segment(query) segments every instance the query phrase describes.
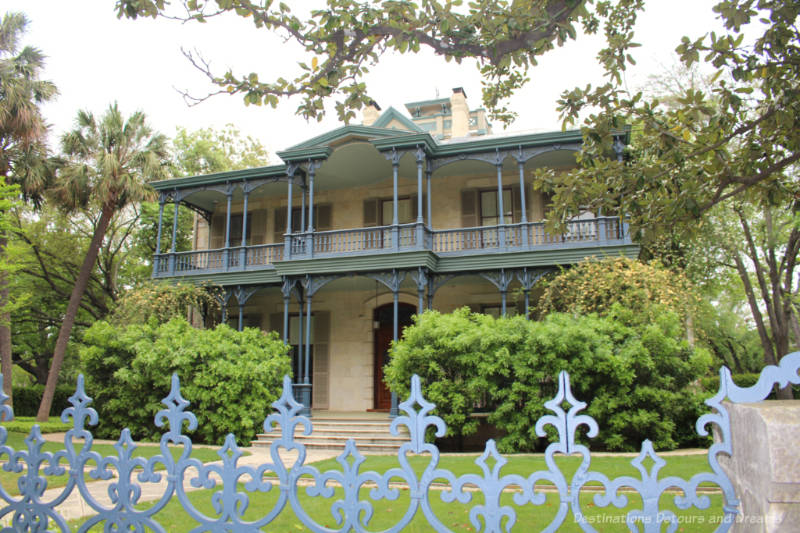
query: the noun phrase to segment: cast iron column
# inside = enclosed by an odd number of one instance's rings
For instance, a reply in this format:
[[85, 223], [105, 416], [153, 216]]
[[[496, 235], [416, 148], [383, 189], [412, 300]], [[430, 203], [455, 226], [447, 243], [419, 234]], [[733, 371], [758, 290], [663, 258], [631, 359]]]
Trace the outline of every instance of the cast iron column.
[[248, 203], [249, 189], [246, 183], [243, 183], [243, 209], [242, 228], [241, 247], [239, 257], [239, 267], [243, 270], [246, 266], [246, 249], [247, 243], [246, 239], [248, 219]]
[[159, 209], [158, 224], [156, 246], [155, 254], [153, 264], [153, 277], [155, 277], [159, 274], [160, 262], [161, 245], [163, 214], [165, 202], [165, 195], [162, 193], [159, 198]]
[[229, 185], [226, 193], [227, 199], [226, 225], [225, 234], [225, 238], [223, 256], [224, 263], [223, 266], [224, 270], [228, 270], [229, 266], [229, 258], [230, 236], [231, 203], [233, 191], [232, 187]]
[[393, 248], [399, 251], [399, 230], [398, 223], [399, 225], [398, 208], [398, 178], [399, 162], [400, 156], [393, 147], [391, 157], [393, 181], [393, 208], [392, 231]]
[[[396, 343], [398, 339], [398, 331], [399, 327], [398, 323], [399, 301], [398, 287], [399, 283], [396, 269], [393, 269], [392, 287], [393, 297], [393, 342]], [[390, 417], [397, 417], [399, 413], [398, 406], [398, 400], [397, 395], [393, 390], [391, 393], [391, 402]]]
[[416, 232], [416, 249], [422, 249], [424, 245], [423, 224], [424, 224], [423, 215], [423, 165], [425, 162], [425, 151], [419, 146], [416, 153], [417, 171], [417, 207]]
[[310, 346], [311, 324], [311, 317], [312, 295], [311, 284], [309, 279], [309, 287], [306, 293], [306, 304], [305, 343], [303, 385], [304, 383], [303, 394], [303, 402], [302, 400], [304, 414], [310, 415], [311, 401], [311, 388], [309, 372], [310, 362]]
[[287, 177], [288, 191], [286, 225], [284, 241], [284, 258], [287, 260], [291, 258], [291, 247], [292, 239], [291, 235], [292, 231], [292, 217], [293, 195], [293, 172], [291, 176], [287, 170]]
[[427, 187], [426, 212], [427, 210], [426, 216], [428, 228], [432, 230], [431, 207], [431, 183], [432, 173], [430, 161], [427, 166], [426, 173]]
[[498, 217], [499, 224], [498, 229], [498, 248], [504, 248], [506, 244], [505, 235], [505, 227], [503, 198], [502, 177], [502, 167], [503, 161], [498, 148], [497, 151], [496, 159], [497, 181], [497, 195]]
[[178, 214], [179, 203], [176, 191], [174, 198], [174, 211], [173, 220], [172, 237], [170, 251], [169, 265], [169, 269], [170, 273], [174, 274], [175, 270], [175, 263], [176, 241], [177, 236]]
[[524, 178], [524, 162], [521, 156], [517, 159], [519, 172], [519, 177], [521, 209], [521, 228], [522, 238], [521, 243], [523, 247], [527, 247], [529, 243], [529, 232], [527, 216], [526, 202]]
[[314, 222], [313, 218], [314, 210], [314, 180], [316, 167], [316, 163], [312, 161], [309, 161], [308, 170], [309, 183], [308, 188], [309, 199], [308, 212], [308, 230], [307, 245], [308, 247], [307, 252], [309, 257], [313, 256], [313, 242]]

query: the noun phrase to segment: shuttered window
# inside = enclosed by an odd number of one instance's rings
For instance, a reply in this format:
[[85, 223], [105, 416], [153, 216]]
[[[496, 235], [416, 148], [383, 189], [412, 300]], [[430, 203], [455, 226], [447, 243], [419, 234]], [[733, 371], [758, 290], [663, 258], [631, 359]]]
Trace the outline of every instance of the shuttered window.
[[[314, 227], [315, 231], [326, 231], [332, 229], [332, 204], [318, 204], [314, 206]], [[286, 207], [278, 207], [275, 211], [274, 221], [273, 242], [278, 243], [283, 242], [284, 236], [286, 229]], [[292, 212], [292, 233], [300, 233], [306, 229], [301, 227], [302, 217], [302, 207], [293, 207]]]

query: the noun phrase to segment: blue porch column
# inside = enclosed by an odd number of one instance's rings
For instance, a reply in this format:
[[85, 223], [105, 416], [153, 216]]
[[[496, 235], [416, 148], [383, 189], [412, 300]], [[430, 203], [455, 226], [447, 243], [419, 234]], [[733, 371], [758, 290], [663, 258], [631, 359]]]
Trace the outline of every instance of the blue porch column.
[[246, 266], [246, 250], [247, 242], [246, 238], [247, 234], [248, 214], [248, 204], [249, 188], [245, 182], [242, 186], [243, 190], [243, 209], [242, 228], [241, 247], [239, 257], [239, 267], [244, 270]]
[[291, 259], [292, 252], [291, 248], [292, 242], [291, 232], [292, 234], [292, 215], [293, 197], [294, 175], [298, 166], [291, 163], [287, 166], [287, 173], [286, 171], [288, 192], [286, 223], [284, 246], [284, 257], [286, 260]]
[[157, 236], [155, 254], [153, 262], [153, 277], [159, 275], [160, 263], [161, 243], [163, 219], [163, 214], [165, 203], [165, 196], [162, 192], [159, 197], [159, 211], [157, 231]]
[[313, 160], [309, 160], [308, 165], [308, 218], [307, 237], [306, 242], [307, 250], [306, 250], [308, 257], [313, 257], [314, 249], [314, 192], [315, 176], [316, 170], [320, 167], [321, 163]]
[[505, 224], [503, 198], [502, 175], [502, 169], [503, 159], [498, 149], [497, 148], [496, 155], [497, 185], [497, 196], [498, 218], [499, 223], [498, 230], [498, 247], [503, 249], [506, 245], [505, 232]]
[[[399, 281], [396, 269], [393, 269], [392, 283], [393, 303], [393, 342], [396, 343], [399, 336], [399, 325], [398, 321], [399, 307]], [[393, 391], [391, 393], [391, 400], [390, 417], [397, 417], [399, 414], [397, 394]]]
[[432, 170], [431, 165], [429, 160], [426, 170], [426, 184], [427, 188], [426, 209], [426, 221], [429, 229], [433, 229], [431, 215], [431, 186]]
[[169, 268], [170, 273], [174, 275], [175, 269], [175, 263], [176, 243], [178, 220], [178, 216], [179, 202], [177, 194], [177, 190], [173, 199], [174, 201], [174, 206], [173, 223], [171, 245], [170, 249]]
[[424, 234], [423, 205], [423, 166], [426, 161], [426, 155], [424, 150], [420, 147], [418, 147], [416, 152], [417, 174], [417, 204], [416, 235], [415, 240], [417, 249], [422, 249], [424, 246]]
[[529, 232], [527, 215], [524, 176], [524, 163], [525, 163], [521, 156], [517, 159], [518, 165], [519, 177], [521, 216], [521, 231], [522, 235], [521, 244], [523, 247], [527, 247], [529, 243]]
[[226, 210], [226, 219], [225, 236], [223, 256], [223, 269], [228, 271], [229, 265], [230, 230], [231, 206], [233, 191], [233, 187], [229, 184], [226, 194], [227, 199]]
[[399, 250], [399, 227], [398, 204], [398, 176], [400, 155], [393, 147], [391, 157], [393, 185], [393, 207], [392, 230], [393, 249]]

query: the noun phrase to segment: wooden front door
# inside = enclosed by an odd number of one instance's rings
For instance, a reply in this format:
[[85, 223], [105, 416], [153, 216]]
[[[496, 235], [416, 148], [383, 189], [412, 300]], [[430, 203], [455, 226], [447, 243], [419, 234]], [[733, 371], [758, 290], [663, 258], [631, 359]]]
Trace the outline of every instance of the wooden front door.
[[[375, 331], [374, 372], [374, 409], [379, 410], [389, 410], [391, 406], [391, 394], [383, 379], [384, 375], [383, 368], [389, 361], [389, 352], [393, 338], [393, 304], [387, 304], [376, 309], [374, 313], [374, 319], [377, 325]], [[412, 323], [412, 316], [416, 311], [416, 307], [408, 304], [400, 303], [398, 307], [398, 335], [402, 336], [404, 328]]]
[[375, 409], [384, 410], [389, 410], [391, 406], [391, 394], [388, 387], [383, 380], [383, 367], [387, 364], [389, 359], [388, 354], [393, 338], [393, 328], [391, 324], [389, 325], [382, 325], [375, 331], [375, 370], [374, 374], [375, 384]]

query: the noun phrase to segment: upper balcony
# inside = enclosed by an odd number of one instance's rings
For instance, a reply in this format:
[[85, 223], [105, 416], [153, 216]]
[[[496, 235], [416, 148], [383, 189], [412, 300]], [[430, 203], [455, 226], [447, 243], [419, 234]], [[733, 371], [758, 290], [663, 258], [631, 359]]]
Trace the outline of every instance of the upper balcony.
[[547, 232], [544, 222], [534, 222], [489, 226], [435, 230], [416, 223], [374, 227], [286, 234], [285, 243], [275, 243], [157, 254], [154, 259], [154, 277], [168, 277], [275, 268], [275, 263], [283, 261], [363, 255], [391, 254], [400, 252], [429, 251], [441, 256], [448, 256], [507, 253], [570, 247], [592, 248], [631, 244], [627, 226], [619, 217], [596, 217], [566, 222], [566, 231], [560, 235]]
[[[618, 216], [600, 216], [587, 212], [566, 223], [562, 233], [551, 233], [545, 223], [550, 198], [533, 187], [533, 170], [540, 167], [567, 169], [575, 165], [574, 156], [580, 148], [580, 132], [501, 136], [435, 142], [429, 135], [379, 127], [346, 126], [280, 153], [284, 165], [169, 180], [153, 184], [161, 194], [162, 213], [166, 202], [185, 204], [200, 214], [196, 221], [193, 251], [176, 251], [174, 245], [165, 250], [158, 248], [154, 258], [154, 277], [163, 278], [274, 270], [298, 273], [307, 260], [371, 257], [387, 266], [408, 252], [422, 252], [436, 261], [446, 258], [469, 258], [470, 268], [481, 268], [481, 257], [542, 252], [552, 264], [564, 264], [592, 254], [634, 249], [627, 226]], [[159, 235], [170, 230], [159, 225]]]

